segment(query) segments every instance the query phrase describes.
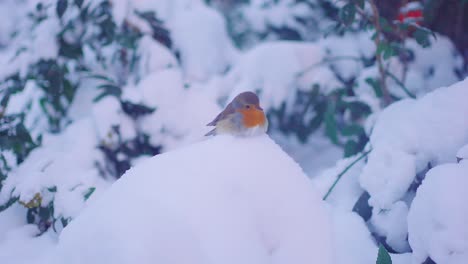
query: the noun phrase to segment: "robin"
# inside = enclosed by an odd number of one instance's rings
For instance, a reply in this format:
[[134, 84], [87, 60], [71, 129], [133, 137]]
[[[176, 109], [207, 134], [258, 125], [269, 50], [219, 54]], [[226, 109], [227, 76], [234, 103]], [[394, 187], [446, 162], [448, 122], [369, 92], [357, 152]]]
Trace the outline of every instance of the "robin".
[[266, 132], [268, 127], [268, 121], [263, 110], [260, 106], [258, 96], [252, 92], [243, 92], [236, 96], [216, 118], [206, 126], [215, 126], [216, 127], [204, 136], [224, 134], [229, 134], [237, 136], [251, 136], [261, 134]]

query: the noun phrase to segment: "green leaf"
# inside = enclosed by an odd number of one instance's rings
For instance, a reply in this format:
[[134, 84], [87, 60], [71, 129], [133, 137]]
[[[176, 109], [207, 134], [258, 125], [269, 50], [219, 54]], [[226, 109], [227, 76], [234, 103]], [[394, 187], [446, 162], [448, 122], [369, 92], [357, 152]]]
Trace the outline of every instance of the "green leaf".
[[364, 131], [363, 127], [357, 124], [350, 124], [345, 126], [344, 126], [340, 131], [342, 135], [347, 136], [349, 136], [360, 135], [364, 133]]
[[380, 245], [378, 253], [378, 255], [377, 259], [376, 264], [392, 264], [392, 261], [390, 256], [388, 252], [383, 245]]
[[384, 51], [383, 55], [383, 59], [386, 60], [393, 56], [397, 54], [396, 50], [392, 45], [388, 45], [386, 49]]
[[337, 127], [335, 117], [335, 107], [334, 103], [330, 102], [327, 106], [327, 110], [326, 110], [324, 118], [325, 124], [325, 132], [326, 134], [331, 140], [334, 144], [338, 144], [338, 138]]
[[389, 43], [385, 42], [381, 42], [378, 46], [377, 49], [376, 54], [379, 55], [383, 56], [384, 61], [385, 60], [395, 55], [396, 55], [396, 49]]
[[383, 32], [392, 33], [394, 30], [391, 25], [388, 21], [388, 20], [381, 16], [379, 18], [379, 22]]
[[81, 43], [70, 43], [65, 40], [66, 39], [61, 36], [60, 35], [59, 42], [59, 55], [63, 56], [69, 59], [73, 59], [77, 60], [83, 56], [83, 51]]
[[59, 0], [57, 1], [56, 10], [57, 14], [59, 18], [61, 18], [65, 12], [68, 6], [68, 0]]
[[153, 113], [156, 109], [151, 107], [145, 106], [146, 105], [132, 103], [128, 101], [121, 101], [121, 106], [123, 111], [134, 119], [136, 119], [142, 116], [147, 115]]
[[359, 152], [359, 146], [357, 142], [353, 140], [349, 140], [345, 143], [344, 150], [344, 154], [345, 158], [352, 156]]
[[366, 84], [367, 83], [373, 88], [374, 92], [377, 97], [377, 98], [381, 98], [383, 96], [383, 92], [380, 86], [380, 83], [373, 78], [369, 78], [371, 77], [365, 79]]
[[67, 100], [67, 101], [71, 103], [73, 99], [75, 91], [74, 87], [73, 86], [69, 80], [65, 79], [63, 81], [63, 90], [65, 97]]
[[120, 87], [116, 85], [112, 84], [101, 84], [103, 85], [99, 85], [98, 88], [101, 89], [108, 94], [110, 94], [114, 95], [118, 97], [120, 97], [122, 92]]
[[89, 199], [89, 198], [94, 192], [96, 188], [94, 187], [90, 187], [84, 195], [84, 199], [85, 201]]
[[430, 33], [425, 30], [421, 29], [422, 28], [417, 28], [413, 34], [413, 36], [418, 44], [424, 48], [428, 47], [432, 44], [431, 43], [429, 39]]
[[57, 187], [55, 186], [47, 188], [48, 191], [52, 193], [55, 193], [57, 191]]
[[354, 101], [350, 102], [347, 102], [346, 104], [346, 108], [350, 111], [352, 120], [356, 120], [368, 115], [372, 112], [370, 108], [366, 103], [358, 101]]
[[[5, 204], [1, 205], [0, 206], [0, 212], [1, 212], [7, 209], [12, 205], [18, 201], [20, 199], [17, 197], [11, 197]], [[1, 188], [1, 183], [0, 186]]]
[[112, 79], [106, 76], [98, 74], [90, 74], [92, 75], [88, 75], [87, 78], [89, 78], [101, 80], [106, 81], [110, 83], [115, 83]]
[[101, 100], [105, 97], [109, 95], [109, 93], [105, 92], [104, 92], [100, 94], [93, 99], [93, 102], [97, 102]]
[[343, 24], [344, 24], [347, 26], [351, 25], [354, 21], [356, 12], [356, 8], [354, 4], [350, 3], [349, 3], [344, 6], [344, 7], [340, 9], [339, 14], [339, 16]]
[[107, 83], [105, 84], [100, 85], [96, 88], [102, 89], [102, 91], [98, 96], [93, 99], [94, 102], [96, 102], [109, 95], [111, 95], [115, 96], [119, 98], [120, 97], [122, 92], [119, 86], [109, 83]]

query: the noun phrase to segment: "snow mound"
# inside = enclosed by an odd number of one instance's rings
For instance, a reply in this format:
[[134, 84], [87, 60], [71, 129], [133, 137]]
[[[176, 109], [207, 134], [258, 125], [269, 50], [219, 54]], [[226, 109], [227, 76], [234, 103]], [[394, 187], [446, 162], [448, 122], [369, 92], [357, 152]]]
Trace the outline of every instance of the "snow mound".
[[145, 160], [127, 172], [105, 193], [92, 202], [72, 223], [63, 230], [55, 256], [57, 263], [192, 263], [245, 263], [298, 263], [332, 263], [330, 219], [324, 205], [301, 168], [274, 143], [267, 135], [249, 138], [236, 138], [228, 136], [220, 136]]
[[468, 113], [468, 105], [465, 100], [468, 96], [468, 79], [464, 80], [449, 87], [440, 88], [417, 100], [403, 100], [388, 107], [380, 114], [373, 130], [370, 140], [373, 150], [369, 155], [367, 164], [363, 169], [360, 179], [361, 185], [368, 191], [371, 196], [369, 203], [373, 206], [380, 209], [390, 209], [394, 203], [402, 198], [412, 183], [417, 173], [426, 169], [428, 165], [432, 166], [443, 163], [456, 161], [456, 154], [459, 149], [468, 142], [468, 123], [466, 117]]
[[408, 215], [409, 239], [410, 244], [413, 250], [413, 263], [423, 263], [428, 256], [437, 263], [444, 263], [451, 264], [468, 262], [468, 229], [465, 224], [468, 223], [468, 208], [466, 186], [468, 186], [468, 162], [462, 162], [459, 164], [445, 164], [432, 169], [427, 174], [417, 192]]

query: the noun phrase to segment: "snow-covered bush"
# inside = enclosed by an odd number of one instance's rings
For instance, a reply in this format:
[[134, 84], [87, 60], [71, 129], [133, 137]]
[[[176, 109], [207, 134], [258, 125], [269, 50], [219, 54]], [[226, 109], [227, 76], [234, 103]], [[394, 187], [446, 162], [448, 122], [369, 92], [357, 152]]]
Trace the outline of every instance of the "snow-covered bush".
[[[173, 43], [164, 22], [155, 17], [155, 10], [139, 10], [129, 7], [125, 14], [117, 15], [119, 5], [111, 1], [32, 1], [28, 19], [23, 22], [11, 44], [4, 51], [1, 57], [5, 63], [12, 60], [11, 67], [1, 70], [2, 117], [2, 143], [0, 189], [1, 210], [17, 201], [28, 208], [27, 218], [29, 223], [36, 223], [43, 232], [50, 227], [59, 228], [66, 225], [77, 213], [89, 197], [113, 178], [117, 178], [142, 158], [158, 154], [164, 149], [169, 149], [203, 135], [203, 124], [218, 110], [217, 106], [202, 95], [185, 88], [183, 72], [173, 52], [169, 49]], [[26, 159], [27, 154], [42, 143], [43, 147], [36, 150]], [[202, 106], [196, 114], [191, 113], [198, 104]], [[187, 49], [180, 52], [185, 63]], [[211, 28], [219, 28], [219, 23], [212, 23]], [[64, 178], [63, 171], [73, 171]], [[211, 35], [217, 35], [217, 31], [211, 31]], [[210, 64], [219, 65], [216, 60]]]
[[259, 42], [267, 40], [314, 40], [319, 38], [326, 29], [333, 24], [331, 14], [336, 13], [338, 9], [327, 1], [287, 0], [264, 0], [242, 1], [227, 1], [211, 0], [210, 3], [221, 10], [226, 16], [229, 32], [237, 46], [244, 48], [253, 46]]
[[[468, 141], [468, 123], [466, 119], [468, 112], [466, 101], [468, 97], [468, 78], [451, 86], [440, 88], [418, 99], [406, 99], [391, 105], [378, 114], [370, 136], [370, 140], [365, 153], [339, 162], [335, 169], [326, 170], [314, 180], [326, 199], [335, 206], [358, 213], [367, 223], [375, 238], [393, 252], [403, 253], [412, 251], [416, 263], [424, 262], [428, 256], [437, 263], [466, 263], [466, 253], [463, 248], [468, 238], [461, 224], [467, 212], [466, 206], [456, 204], [462, 199], [463, 179], [456, 180], [451, 178], [461, 177], [464, 166], [464, 148]], [[459, 165], [445, 163], [455, 163], [461, 161]], [[325, 193], [331, 189], [331, 193]]]

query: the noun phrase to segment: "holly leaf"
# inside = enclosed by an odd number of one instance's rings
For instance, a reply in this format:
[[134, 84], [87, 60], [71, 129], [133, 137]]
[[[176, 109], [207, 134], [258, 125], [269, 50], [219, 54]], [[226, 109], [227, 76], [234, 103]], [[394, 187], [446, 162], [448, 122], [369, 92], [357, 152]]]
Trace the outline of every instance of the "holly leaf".
[[349, 140], [345, 143], [344, 150], [344, 156], [346, 157], [350, 157], [354, 155], [359, 152], [359, 146], [357, 142], [353, 140]]
[[381, 90], [380, 83], [373, 78], [369, 78], [371, 77], [365, 79], [365, 82], [370, 85], [373, 89], [375, 94], [377, 97], [377, 98], [381, 98], [383, 95], [382, 88]]
[[90, 187], [84, 195], [84, 199], [85, 201], [89, 199], [90, 197], [94, 192], [96, 188], [94, 187]]
[[430, 33], [425, 30], [421, 29], [422, 28], [417, 28], [413, 35], [417, 43], [424, 48], [428, 47], [431, 45], [430, 38], [429, 40]]
[[335, 114], [335, 106], [333, 103], [329, 103], [327, 107], [327, 109], [324, 116], [325, 125], [325, 129], [326, 135], [330, 138], [333, 143], [338, 144], [338, 139], [337, 126], [334, 114]]
[[383, 245], [380, 245], [377, 258], [376, 264], [392, 264], [392, 261], [390, 256], [388, 252]]

